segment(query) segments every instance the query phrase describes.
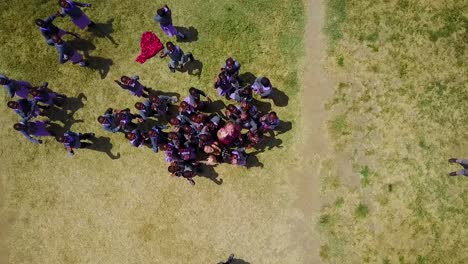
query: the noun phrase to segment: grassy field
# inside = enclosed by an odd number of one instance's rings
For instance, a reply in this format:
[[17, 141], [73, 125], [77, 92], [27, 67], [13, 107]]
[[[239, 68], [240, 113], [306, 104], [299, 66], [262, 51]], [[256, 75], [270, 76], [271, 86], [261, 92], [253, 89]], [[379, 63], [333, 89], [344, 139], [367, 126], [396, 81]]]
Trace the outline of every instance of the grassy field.
[[326, 4], [326, 18], [324, 30], [328, 37], [327, 70], [336, 82], [335, 93], [326, 105], [330, 112], [329, 133], [334, 148], [333, 155], [322, 163], [322, 196], [325, 202], [317, 227], [321, 234], [322, 243], [320, 253], [324, 263], [468, 263], [468, 194], [466, 177], [450, 178], [446, 174], [462, 167], [448, 164], [447, 159], [453, 157], [468, 157], [468, 144], [466, 140], [468, 76], [467, 65], [468, 22], [466, 1], [413, 1], [409, 0], [359, 1], [329, 0]]
[[[66, 115], [56, 113], [53, 123], [81, 132], [96, 132], [100, 143], [95, 150], [77, 150], [75, 157], [69, 157], [60, 145], [52, 139], [46, 139], [43, 145], [33, 145], [11, 128], [18, 118], [6, 105], [8, 99], [5, 92], [1, 91], [0, 140], [0, 213], [1, 217], [0, 246], [1, 263], [116, 263], [216, 263], [232, 253], [249, 263], [302, 263], [305, 255], [299, 242], [310, 234], [294, 232], [304, 221], [302, 212], [294, 207], [296, 187], [290, 179], [291, 168], [301, 161], [292, 153], [299, 141], [300, 91], [298, 71], [303, 53], [304, 3], [300, 0], [264, 0], [248, 1], [182, 0], [165, 2], [173, 9], [175, 25], [185, 27], [190, 33], [191, 42], [179, 43], [185, 51], [191, 51], [199, 61], [192, 74], [168, 72], [167, 63], [156, 58], [141, 65], [134, 61], [140, 51], [139, 42], [141, 34], [146, 31], [161, 32], [153, 17], [157, 8], [164, 3], [159, 1], [126, 0], [90, 1], [94, 6], [85, 12], [98, 24], [101, 33], [95, 34], [77, 29], [68, 19], [57, 19], [56, 25], [80, 33], [84, 40], [71, 42], [88, 56], [92, 68], [81, 68], [70, 64], [58, 65], [55, 48], [47, 46], [34, 23], [35, 18], [47, 16], [59, 10], [56, 1], [34, 0], [0, 1], [0, 71], [10, 77], [29, 81], [36, 85], [48, 80], [50, 88], [74, 98]], [[109, 134], [102, 130], [95, 119], [108, 107], [119, 108], [132, 107], [137, 100], [112, 82], [122, 75], [139, 74], [142, 83], [154, 89], [186, 95], [190, 85], [203, 89], [213, 98], [218, 98], [212, 86], [213, 80], [227, 56], [235, 56], [242, 64], [242, 72], [268, 76], [278, 91], [273, 101], [264, 101], [261, 106], [263, 110], [274, 109], [284, 122], [283, 133], [268, 141], [269, 146], [256, 155], [258, 162], [248, 169], [223, 165], [217, 167], [205, 178], [198, 177], [196, 187], [168, 175], [162, 154], [155, 155], [150, 149], [138, 149], [131, 147], [121, 134]], [[212, 181], [215, 177], [223, 183], [219, 185]]]

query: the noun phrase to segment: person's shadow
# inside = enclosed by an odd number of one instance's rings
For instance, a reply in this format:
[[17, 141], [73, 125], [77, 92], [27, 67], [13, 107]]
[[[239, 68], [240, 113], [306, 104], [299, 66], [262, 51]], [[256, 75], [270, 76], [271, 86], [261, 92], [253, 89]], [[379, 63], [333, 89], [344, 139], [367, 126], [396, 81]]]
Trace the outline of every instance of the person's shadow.
[[252, 85], [254, 82], [256, 78], [256, 77], [253, 73], [249, 72], [245, 72], [241, 74], [239, 74], [240, 84], [241, 86], [248, 85], [246, 84]]
[[246, 167], [248, 168], [257, 167], [263, 168], [264, 167], [263, 163], [261, 163], [256, 155], [257, 154], [263, 152], [261, 151], [257, 151], [253, 152], [248, 154], [248, 155]]
[[253, 104], [257, 109], [260, 113], [265, 114], [270, 112], [272, 108], [271, 103], [269, 102], [262, 101], [255, 99], [253, 100]]
[[184, 35], [185, 37], [184, 39], [178, 38], [178, 42], [193, 42], [198, 40], [198, 30], [192, 26], [188, 27], [183, 27], [175, 26], [176, 30]]
[[249, 264], [251, 263], [244, 260], [235, 258], [234, 258], [230, 264]]
[[118, 46], [118, 44], [115, 40], [111, 35], [112, 32], [113, 34], [113, 23], [114, 19], [110, 19], [103, 23], [96, 23], [96, 25], [95, 27], [90, 29], [90, 33], [91, 31], [94, 35], [95, 36], [101, 38], [107, 38], [110, 42], [116, 46]]
[[86, 61], [89, 63], [88, 68], [98, 71], [100, 75], [101, 79], [104, 79], [107, 75], [110, 69], [110, 66], [113, 65], [113, 61], [114, 60], [96, 56], [91, 56], [87, 55], [89, 56], [85, 56]]
[[282, 143], [283, 143], [281, 139], [278, 139], [273, 136], [264, 136], [263, 140], [258, 144], [252, 147], [257, 150], [256, 151], [255, 153], [259, 153], [263, 152], [267, 149], [270, 150], [276, 147], [277, 148], [283, 148]]
[[224, 114], [222, 110], [226, 108], [226, 106], [224, 102], [221, 100], [220, 99], [207, 103], [207, 106], [205, 110], [204, 108], [204, 112], [209, 113], [215, 113], [222, 117], [224, 117]]
[[196, 76], [200, 79], [201, 77], [202, 72], [203, 68], [203, 63], [195, 58], [195, 60], [187, 62], [181, 69], [179, 69], [177, 70], [183, 73], [188, 72], [189, 75]]
[[80, 51], [83, 53], [84, 57], [88, 57], [90, 52], [91, 51], [96, 49], [96, 46], [89, 40], [81, 38], [75, 38], [66, 42], [69, 45], [76, 50]]
[[279, 125], [275, 128], [276, 134], [277, 135], [283, 134], [287, 132], [292, 129], [292, 123], [289, 121], [281, 121], [280, 119]]
[[99, 136], [101, 137], [96, 137], [89, 139], [93, 144], [87, 148], [89, 149], [105, 153], [112, 159], [119, 159], [120, 157], [120, 152], [115, 155], [111, 152], [113, 146], [111, 142], [109, 137], [105, 137]]
[[83, 93], [81, 93], [76, 97], [69, 97], [65, 98], [62, 104], [61, 108], [56, 107], [52, 107], [46, 111], [46, 116], [52, 121], [57, 121], [61, 122], [64, 126], [55, 125], [51, 124], [52, 126], [51, 130], [57, 135], [61, 135], [65, 132], [70, 129], [73, 124], [78, 123], [82, 123], [84, 120], [77, 120], [73, 117], [76, 111], [80, 110], [84, 105], [83, 100], [87, 99]]
[[287, 95], [282, 91], [275, 87], [273, 87], [273, 91], [272, 92], [271, 97], [275, 105], [275, 106], [284, 107], [288, 105], [289, 100], [289, 96]]
[[76, 38], [67, 42], [67, 43], [75, 49], [82, 52], [86, 61], [88, 62], [88, 68], [98, 71], [102, 80], [106, 77], [110, 69], [110, 66], [113, 65], [113, 60], [105, 58], [96, 56], [91, 56], [89, 52], [96, 49], [95, 45], [89, 40], [84, 39], [80, 38]]
[[199, 170], [200, 169], [199, 173], [198, 173], [200, 177], [203, 177], [209, 179], [218, 185], [220, 185], [223, 183], [223, 179], [219, 179], [217, 178], [219, 174], [216, 172], [213, 166], [209, 166], [205, 164], [200, 164]]

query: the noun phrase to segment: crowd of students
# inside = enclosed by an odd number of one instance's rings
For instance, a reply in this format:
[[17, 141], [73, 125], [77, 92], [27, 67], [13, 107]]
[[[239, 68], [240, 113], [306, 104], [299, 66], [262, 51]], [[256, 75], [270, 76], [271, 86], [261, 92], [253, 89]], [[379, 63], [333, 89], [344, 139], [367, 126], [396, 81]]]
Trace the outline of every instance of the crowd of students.
[[[273, 90], [269, 78], [259, 76], [253, 83], [249, 84], [239, 78], [241, 64], [233, 58], [229, 57], [221, 68], [213, 87], [220, 96], [232, 101], [223, 112], [210, 113], [211, 98], [203, 91], [194, 87], [188, 88], [188, 95], [179, 103], [179, 98], [163, 95], [141, 84], [139, 76], [123, 76], [114, 82], [134, 96], [145, 98], [143, 102], [136, 102], [134, 113], [129, 108], [121, 109], [108, 108], [97, 120], [104, 130], [113, 133], [122, 132], [133, 147], [149, 146], [156, 153], [163, 150], [169, 171], [172, 175], [187, 179], [191, 184], [195, 184], [193, 178], [199, 171], [200, 164], [211, 166], [224, 163], [246, 167], [248, 155], [246, 149], [256, 147], [262, 140], [264, 134], [273, 131], [279, 124], [279, 119], [275, 112], [261, 113], [255, 105], [254, 93], [262, 100], [271, 97]], [[25, 81], [18, 81], [0, 74], [0, 82], [5, 88], [10, 98], [19, 97], [17, 101], [9, 101], [7, 105], [17, 113], [22, 119], [12, 127], [32, 142], [38, 144], [42, 143], [38, 137], [53, 136], [62, 144], [70, 155], [75, 155], [74, 149], [88, 148], [95, 133], [79, 133], [68, 130], [63, 134], [57, 135], [49, 128], [49, 121], [33, 120], [39, 116], [44, 116], [50, 107], [60, 108], [67, 97], [51, 90], [46, 83], [36, 87]], [[67, 34], [79, 37], [79, 35], [56, 27], [52, 22], [59, 16], [69, 16], [74, 24], [81, 29], [96, 26], [79, 7], [91, 7], [91, 5], [67, 0], [58, 0], [62, 10], [44, 20], [40, 19], [35, 21], [48, 44], [55, 46], [59, 53], [59, 62], [63, 63], [69, 60], [82, 66], [87, 66], [82, 56], [63, 41], [61, 37]], [[161, 51], [160, 58], [170, 57], [169, 69], [173, 72], [195, 59], [191, 53], [184, 54], [181, 48], [168, 41], [165, 50]], [[156, 20], [165, 34], [169, 37], [185, 38], [172, 24], [171, 9], [166, 5], [157, 10]], [[152, 126], [144, 125], [153, 119]]]

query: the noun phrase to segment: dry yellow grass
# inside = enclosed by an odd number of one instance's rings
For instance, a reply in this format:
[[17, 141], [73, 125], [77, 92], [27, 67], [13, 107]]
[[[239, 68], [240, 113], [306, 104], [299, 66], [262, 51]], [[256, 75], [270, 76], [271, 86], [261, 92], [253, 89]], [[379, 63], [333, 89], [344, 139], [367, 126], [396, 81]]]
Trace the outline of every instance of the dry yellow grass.
[[[449, 157], [468, 157], [466, 140], [468, 76], [467, 65], [467, 49], [468, 7], [465, 1], [329, 1], [328, 18], [339, 17], [328, 24], [331, 47], [326, 69], [338, 79], [334, 97], [326, 104], [333, 116], [328, 125], [334, 142], [336, 156], [323, 163], [322, 184], [323, 198], [330, 201], [322, 210], [322, 217], [317, 221], [323, 240], [321, 254], [325, 263], [467, 263], [468, 223], [466, 177], [450, 178], [446, 174], [459, 168], [446, 162]], [[345, 163], [351, 164], [343, 169]]]
[[[109, 65], [109, 72], [100, 74], [95, 70], [57, 64], [56, 51], [45, 44], [33, 22], [36, 17], [44, 17], [58, 10], [55, 1], [22, 1], [0, 1], [0, 27], [2, 31], [0, 42], [0, 70], [13, 78], [28, 80], [35, 84], [48, 80], [52, 89], [74, 97], [83, 92], [87, 98], [72, 118], [83, 121], [72, 124], [74, 131], [95, 131], [98, 136], [109, 137], [113, 155], [119, 153], [121, 158], [113, 160], [101, 151], [78, 150], [73, 158], [69, 157], [58, 143], [48, 138], [41, 146], [32, 145], [11, 128], [17, 117], [4, 106], [0, 118], [0, 182], [2, 254], [8, 254], [10, 263], [215, 263], [232, 253], [250, 263], [300, 263], [305, 261], [306, 253], [298, 242], [307, 239], [308, 234], [295, 232], [298, 225], [304, 224], [303, 212], [294, 206], [297, 186], [290, 179], [291, 168], [301, 162], [294, 154], [295, 147], [301, 139], [295, 136], [300, 132], [298, 68], [303, 51], [304, 6], [302, 1], [167, 1], [168, 6], [173, 7], [175, 24], [186, 27], [193, 26], [198, 30], [198, 41], [180, 44], [185, 51], [191, 50], [204, 65], [200, 77], [183, 74], [170, 74], [165, 62], [153, 59], [141, 66], [134, 61], [139, 52], [139, 39], [142, 32], [149, 30], [161, 33], [153, 18], [156, 9], [163, 2], [131, 1], [90, 1], [94, 7], [85, 11], [95, 22], [107, 22], [116, 46], [109, 39], [82, 32], [94, 61]], [[111, 135], [101, 130], [95, 120], [108, 107], [132, 107], [137, 100], [114, 84], [113, 80], [124, 74], [139, 74], [143, 84], [159, 90], [175, 92], [185, 95], [191, 85], [208, 91], [212, 98], [218, 98], [211, 86], [213, 78], [228, 55], [234, 55], [242, 64], [242, 71], [269, 76], [275, 86], [289, 97], [289, 103], [280, 107], [269, 101], [282, 120], [291, 123], [293, 129], [276, 137], [283, 148], [273, 148], [257, 155], [263, 166], [248, 169], [219, 166], [215, 169], [224, 184], [218, 186], [206, 178], [197, 178], [195, 187], [168, 175], [162, 154], [155, 155], [148, 149], [135, 149], [119, 134]], [[65, 18], [55, 23], [67, 29], [78, 30]], [[8, 100], [2, 91], [2, 106]]]

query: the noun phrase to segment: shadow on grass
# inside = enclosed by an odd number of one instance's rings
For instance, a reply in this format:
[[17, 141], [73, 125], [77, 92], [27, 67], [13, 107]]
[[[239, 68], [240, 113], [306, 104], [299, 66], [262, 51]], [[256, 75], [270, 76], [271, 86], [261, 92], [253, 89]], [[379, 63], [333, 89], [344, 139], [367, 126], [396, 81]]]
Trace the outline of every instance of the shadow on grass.
[[244, 260], [237, 258], [233, 257], [235, 258], [230, 259], [232, 256], [232, 254], [228, 260], [224, 262], [224, 261], [219, 262], [216, 264], [250, 264], [250, 263]]
[[46, 116], [52, 121], [57, 121], [63, 124], [63, 127], [57, 124], [51, 123], [51, 131], [56, 135], [61, 135], [71, 128], [72, 125], [76, 123], [82, 123], [84, 120], [77, 120], [73, 117], [76, 111], [77, 111], [84, 106], [83, 100], [87, 99], [83, 93], [81, 93], [76, 97], [68, 97], [64, 99], [61, 108], [56, 107], [52, 107], [46, 111]]
[[111, 59], [95, 56], [85, 56], [86, 61], [89, 63], [88, 68], [89, 68], [96, 71], [100, 74], [101, 79], [104, 79], [107, 75], [110, 69], [110, 66], [113, 65], [113, 61]]
[[244, 260], [235, 258], [235, 260], [234, 258], [230, 264], [249, 264], [251, 263]]
[[183, 39], [178, 38], [177, 42], [193, 42], [198, 40], [198, 30], [192, 26], [188, 27], [182, 27], [176, 26], [177, 31], [181, 33], [186, 37]]
[[272, 136], [266, 137], [268, 136], [264, 136], [264, 138], [260, 143], [253, 147], [257, 151], [254, 153], [260, 153], [265, 151], [266, 150], [270, 150], [274, 148], [283, 148], [282, 143], [283, 143], [281, 139], [278, 139]]
[[188, 72], [189, 75], [196, 76], [199, 78], [200, 78], [202, 73], [203, 67], [203, 63], [199, 60], [195, 59], [194, 61], [187, 62], [182, 68], [178, 69], [178, 71], [183, 73]]
[[223, 112], [222, 110], [226, 108], [226, 106], [224, 102], [222, 100], [218, 99], [218, 100], [213, 101], [210, 103], [208, 103], [206, 109], [204, 109], [204, 112], [209, 113], [215, 113], [222, 117], [225, 117]]
[[251, 85], [253, 84], [256, 78], [256, 77], [253, 73], [249, 72], [244, 72], [246, 73], [239, 74], [240, 84], [242, 86], [244, 86], [248, 84]]
[[117, 153], [117, 155], [114, 155], [111, 151], [113, 146], [111, 142], [109, 137], [104, 137], [100, 136], [102, 137], [97, 137], [89, 139], [93, 144], [86, 149], [88, 149], [97, 151], [102, 152], [106, 154], [112, 159], [119, 159], [120, 157], [120, 153]]
[[273, 87], [271, 98], [276, 106], [283, 107], [287, 106], [289, 102], [289, 96], [284, 93], [284, 92], [275, 87]]
[[277, 132], [276, 135], [284, 134], [292, 129], [292, 123], [289, 121], [280, 121], [279, 125], [276, 127], [275, 131]]
[[110, 19], [103, 23], [96, 23], [96, 25], [94, 28], [90, 28], [90, 30], [89, 31], [94, 34], [94, 36], [101, 38], [107, 38], [113, 45], [118, 46], [118, 44], [111, 35], [112, 32], [113, 34], [113, 23], [114, 19]]
[[199, 176], [202, 177], [206, 178], [212, 181], [218, 185], [221, 185], [223, 182], [223, 180], [217, 178], [219, 174], [215, 171], [214, 166], [208, 166], [204, 164], [200, 164], [200, 170], [198, 173]]
[[269, 113], [271, 111], [272, 107], [271, 103], [270, 102], [260, 101], [256, 99], [254, 99], [253, 102], [253, 104], [257, 109], [259, 111], [263, 114]]
[[262, 152], [263, 151], [256, 151], [248, 154], [247, 163], [246, 167], [248, 168], [257, 167], [263, 168], [264, 167], [263, 163], [261, 163], [256, 155]]
[[89, 56], [90, 51], [95, 50], [96, 48], [94, 44], [89, 40], [81, 38], [74, 38], [73, 40], [67, 41], [67, 44], [74, 48], [74, 49], [82, 52], [85, 57]]

